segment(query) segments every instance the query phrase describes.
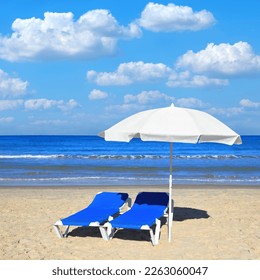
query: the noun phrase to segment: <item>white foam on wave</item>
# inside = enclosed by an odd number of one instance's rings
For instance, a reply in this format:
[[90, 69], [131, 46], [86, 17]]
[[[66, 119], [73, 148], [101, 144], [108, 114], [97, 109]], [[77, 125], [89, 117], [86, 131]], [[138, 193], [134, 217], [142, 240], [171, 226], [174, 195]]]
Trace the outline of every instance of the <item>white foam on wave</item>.
[[[53, 182], [58, 183], [60, 181], [61, 185], [72, 182], [75, 184], [79, 183], [82, 184], [82, 183], [87, 184], [91, 183], [91, 184], [95, 183], [99, 184], [105, 182], [107, 183], [112, 182], [116, 182], [120, 184], [132, 182], [134, 184], [143, 183], [147, 182], [148, 185], [155, 182], [155, 184], [159, 182], [163, 183], [167, 183], [167, 177], [140, 177], [110, 176], [112, 177], [106, 176], [84, 176], [82, 177], [60, 177], [38, 178], [0, 178], [0, 181], [2, 184], [7, 183], [17, 183], [21, 182], [26, 183], [49, 183]], [[213, 178], [179, 178], [173, 177], [173, 182], [180, 183], [186, 183], [190, 182], [197, 183], [239, 183], [243, 184], [248, 183], [256, 183], [256, 184], [260, 182], [260, 177], [242, 178], [227, 178], [223, 177]]]
[[45, 159], [60, 158], [65, 156], [63, 155], [36, 155], [27, 154], [23, 155], [0, 155], [0, 159]]
[[[105, 160], [114, 160], [127, 159], [132, 160], [153, 159], [165, 159], [169, 158], [169, 155], [65, 155], [63, 154], [41, 155], [23, 154], [21, 155], [0, 155], [0, 159], [82, 159]], [[235, 155], [231, 154], [223, 155], [213, 155], [205, 154], [201, 155], [197, 154], [199, 155], [174, 155], [173, 158], [176, 159], [242, 159], [246, 158], [251, 159], [249, 158], [255, 159], [260, 158], [260, 156], [258, 155]]]

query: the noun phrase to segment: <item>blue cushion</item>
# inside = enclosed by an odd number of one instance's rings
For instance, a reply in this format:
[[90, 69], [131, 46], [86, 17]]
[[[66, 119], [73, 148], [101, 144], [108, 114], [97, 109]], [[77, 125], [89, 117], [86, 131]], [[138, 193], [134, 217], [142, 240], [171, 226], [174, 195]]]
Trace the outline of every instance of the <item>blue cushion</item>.
[[156, 220], [162, 217], [164, 213], [168, 206], [169, 197], [168, 193], [162, 192], [141, 192], [137, 196], [133, 206], [130, 210], [124, 213], [110, 222], [113, 228], [117, 228], [140, 229], [144, 225], [148, 225], [150, 228], [154, 224]]
[[120, 207], [125, 203], [129, 195], [125, 193], [105, 192], [101, 193], [97, 194], [91, 204], [86, 208], [72, 215], [61, 220], [63, 225], [80, 226], [87, 226], [93, 222], [103, 223], [103, 222], [107, 221], [108, 217], [118, 212]]

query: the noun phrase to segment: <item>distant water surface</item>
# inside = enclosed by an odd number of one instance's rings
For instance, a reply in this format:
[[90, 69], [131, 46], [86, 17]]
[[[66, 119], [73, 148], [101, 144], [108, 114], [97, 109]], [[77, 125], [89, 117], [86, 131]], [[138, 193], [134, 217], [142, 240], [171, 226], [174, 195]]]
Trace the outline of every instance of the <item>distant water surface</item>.
[[[0, 136], [0, 186], [47, 185], [45, 186], [60, 185], [133, 185], [139, 184], [146, 185], [167, 184], [169, 171], [169, 144], [161, 142], [143, 142], [139, 139], [134, 139], [130, 143], [116, 142], [107, 142], [98, 136]], [[174, 143], [173, 158], [173, 176], [174, 184], [229, 184], [260, 185], [260, 136], [242, 136], [243, 144], [230, 146], [219, 144], [206, 143], [200, 144], [190, 144]]]

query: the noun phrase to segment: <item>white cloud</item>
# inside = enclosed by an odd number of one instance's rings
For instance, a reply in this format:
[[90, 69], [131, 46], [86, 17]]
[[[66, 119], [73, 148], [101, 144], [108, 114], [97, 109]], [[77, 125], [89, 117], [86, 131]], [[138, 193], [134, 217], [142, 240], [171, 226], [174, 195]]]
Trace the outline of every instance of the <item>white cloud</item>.
[[124, 96], [124, 101], [123, 108], [125, 109], [128, 107], [124, 105], [130, 105], [132, 104], [145, 106], [154, 105], [162, 102], [163, 104], [167, 104], [174, 103], [178, 106], [182, 107], [195, 108], [199, 108], [206, 107], [209, 105], [198, 99], [194, 98], [181, 98], [177, 99], [174, 97], [168, 95], [157, 90], [152, 90], [154, 91], [143, 91], [140, 93], [136, 95], [129, 94]]
[[104, 99], [108, 97], [108, 93], [105, 92], [97, 89], [93, 89], [90, 93], [88, 97], [89, 97], [90, 100], [95, 100]]
[[23, 105], [23, 100], [0, 100], [0, 111], [11, 110], [15, 109]]
[[251, 46], [246, 42], [238, 42], [232, 45], [224, 43], [217, 45], [211, 43], [207, 45], [206, 49], [200, 51], [196, 53], [190, 50], [179, 58], [176, 64], [177, 69], [186, 69], [195, 73], [205, 73], [223, 75], [227, 77], [228, 76], [260, 72], [260, 56], [256, 55], [253, 51]]
[[140, 61], [138, 62], [134, 62], [124, 63], [120, 64], [115, 72], [98, 72], [91, 70], [87, 72], [87, 79], [101, 86], [106, 86], [113, 85], [122, 86], [129, 85], [134, 83], [162, 81], [166, 81], [167, 86], [172, 87], [196, 87], [219, 86], [224, 86], [228, 85], [228, 80], [215, 78], [210, 78], [204, 75], [198, 75], [191, 72], [187, 70], [185, 71], [178, 72], [174, 70], [162, 63], [145, 63]]
[[116, 112], [123, 113], [130, 112], [132, 113], [153, 108], [158, 107], [168, 106], [172, 103], [176, 104], [177, 106], [189, 108], [197, 108], [208, 107], [209, 105], [198, 99], [194, 98], [180, 98], [178, 99], [172, 96], [170, 96], [157, 90], [151, 91], [143, 91], [137, 95], [128, 94], [124, 96], [124, 103], [117, 105], [109, 106], [105, 109], [110, 112]]
[[42, 98], [38, 99], [32, 99], [24, 100], [20, 99], [10, 100], [0, 100], [0, 111], [11, 110], [21, 107], [25, 108], [27, 110], [40, 110], [55, 109], [59, 109], [63, 111], [68, 111], [73, 109], [74, 108], [79, 106], [79, 104], [73, 99], [71, 99], [67, 102], [66, 102], [62, 100], [54, 100]]
[[58, 126], [67, 124], [67, 121], [62, 120], [58, 120], [58, 119], [56, 120], [37, 120], [30, 123], [33, 125], [37, 125], [35, 126], [42, 125], [51, 125]]
[[10, 123], [14, 121], [14, 118], [12, 117], [3, 117], [1, 118], [0, 119], [0, 123]]
[[113, 105], [106, 107], [106, 111], [108, 111], [110, 113], [117, 113], [115, 114], [121, 113], [132, 112], [137, 112], [145, 109], [145, 106], [139, 104], [131, 103], [123, 103], [125, 104], [117, 105]]
[[79, 105], [74, 99], [70, 99], [67, 103], [64, 101], [63, 100], [63, 104], [59, 105], [58, 108], [64, 111], [69, 111], [77, 107], [79, 107]]
[[24, 101], [24, 105], [25, 109], [30, 110], [45, 110], [53, 108], [57, 108], [63, 110], [63, 111], [70, 110], [78, 106], [78, 104], [74, 99], [70, 99], [67, 103], [65, 101], [61, 100], [54, 100], [42, 98], [40, 99], [31, 99]]
[[98, 72], [91, 70], [87, 72], [87, 80], [94, 82], [99, 85], [103, 86], [114, 85], [127, 85], [140, 82], [152, 82], [156, 80], [166, 79], [172, 71], [169, 67], [161, 63], [153, 64], [155, 63], [144, 63], [143, 61], [134, 62], [124, 63], [120, 64], [115, 72], [102, 72], [98, 73]]
[[135, 83], [160, 82], [165, 81], [168, 87], [178, 87], [195, 88], [215, 86], [227, 86], [229, 82], [228, 78], [241, 75], [248, 76], [254, 76], [260, 73], [260, 56], [256, 55], [249, 44], [245, 42], [239, 42], [232, 45], [224, 43], [218, 45], [210, 44], [204, 49], [196, 53], [190, 51], [179, 57], [173, 69], [162, 63], [144, 63], [143, 61], [124, 63], [120, 64], [115, 72], [98, 72], [91, 70], [87, 72], [87, 79], [101, 86], [116, 85], [120, 86], [129, 85]]
[[238, 107], [222, 108], [218, 108], [214, 107], [210, 109], [209, 108], [208, 112], [213, 115], [223, 115], [229, 117], [233, 115], [237, 115], [243, 113], [244, 111], [242, 107]]
[[46, 99], [44, 98], [40, 98], [42, 99], [34, 99], [26, 100], [24, 103], [25, 108], [30, 110], [34, 110], [45, 109], [43, 110], [49, 109], [53, 107], [60, 106], [64, 104], [64, 101], [62, 100], [59, 101]]
[[254, 102], [248, 99], [243, 99], [240, 101], [240, 105], [243, 107], [257, 108], [260, 107], [260, 102]]
[[136, 103], [143, 105], [151, 103], [155, 103], [162, 100], [164, 101], [173, 102], [174, 100], [174, 98], [167, 95], [157, 90], [152, 90], [154, 91], [143, 91], [140, 93], [136, 95], [129, 94], [124, 96], [124, 102], [125, 104]]
[[209, 105], [200, 100], [195, 98], [181, 98], [176, 100], [176, 105], [181, 106], [179, 107], [194, 108], [202, 108], [207, 106]]
[[158, 90], [152, 90], [150, 91], [143, 91], [138, 94], [134, 95], [132, 94], [128, 94], [124, 96], [124, 102], [125, 103], [116, 105], [109, 106], [105, 109], [110, 113], [116, 112], [119, 113], [125, 113], [130, 112], [132, 113], [147, 109], [152, 107], [156, 104], [158, 107], [158, 104], [169, 104], [173, 102], [174, 101], [174, 97], [172, 97], [164, 93], [162, 93]]
[[197, 75], [193, 74], [188, 71], [184, 71], [182, 72], [176, 72], [170, 75], [167, 85], [170, 87], [184, 87], [188, 88], [193, 87], [198, 87], [217, 86], [224, 86], [228, 85], [228, 80], [224, 79], [210, 78], [204, 75]]
[[59, 13], [45, 12], [44, 19], [36, 18], [22, 19], [18, 18], [13, 22], [12, 27], [13, 33], [9, 36], [0, 36], [0, 58], [10, 61], [28, 60], [45, 58], [76, 57], [93, 58], [113, 54], [116, 49], [118, 39], [128, 39], [140, 37], [141, 32], [138, 26], [133, 23], [126, 27], [120, 25], [108, 10], [98, 9], [100, 10], [92, 10], [82, 15], [79, 19], [75, 21], [71, 12], [65, 13]]
[[213, 25], [215, 22], [214, 16], [209, 11], [203, 10], [198, 12], [194, 12], [191, 7], [185, 6], [178, 6], [171, 3], [166, 6], [164, 5], [150, 2], [146, 6], [141, 15], [141, 18], [137, 21], [140, 26], [146, 29], [156, 32], [165, 31], [165, 32], [178, 31], [188, 30], [195, 31], [207, 28]]
[[26, 81], [24, 81], [19, 78], [13, 78], [8, 75], [10, 74], [8, 74], [1, 69], [0, 70], [0, 97], [6, 98], [7, 97], [17, 97], [22, 95], [25, 93], [29, 83]]

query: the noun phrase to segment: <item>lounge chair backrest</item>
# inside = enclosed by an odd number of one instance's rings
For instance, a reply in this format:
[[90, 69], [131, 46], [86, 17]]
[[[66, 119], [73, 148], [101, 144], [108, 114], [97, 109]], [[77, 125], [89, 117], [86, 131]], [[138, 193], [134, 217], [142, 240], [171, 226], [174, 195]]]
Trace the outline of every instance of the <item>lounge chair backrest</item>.
[[168, 193], [162, 192], [140, 192], [137, 196], [135, 202], [135, 204], [140, 205], [146, 205], [153, 206], [151, 205], [158, 206], [167, 207], [169, 199], [169, 197]]
[[156, 211], [158, 213], [162, 213], [166, 210], [168, 205], [169, 197], [168, 193], [164, 192], [140, 192], [137, 196], [133, 206], [132, 209], [134, 211], [145, 211], [152, 212]]
[[88, 208], [102, 209], [120, 208], [126, 201], [128, 197], [128, 194], [126, 193], [105, 192], [104, 192], [101, 192], [96, 195], [91, 203]]

